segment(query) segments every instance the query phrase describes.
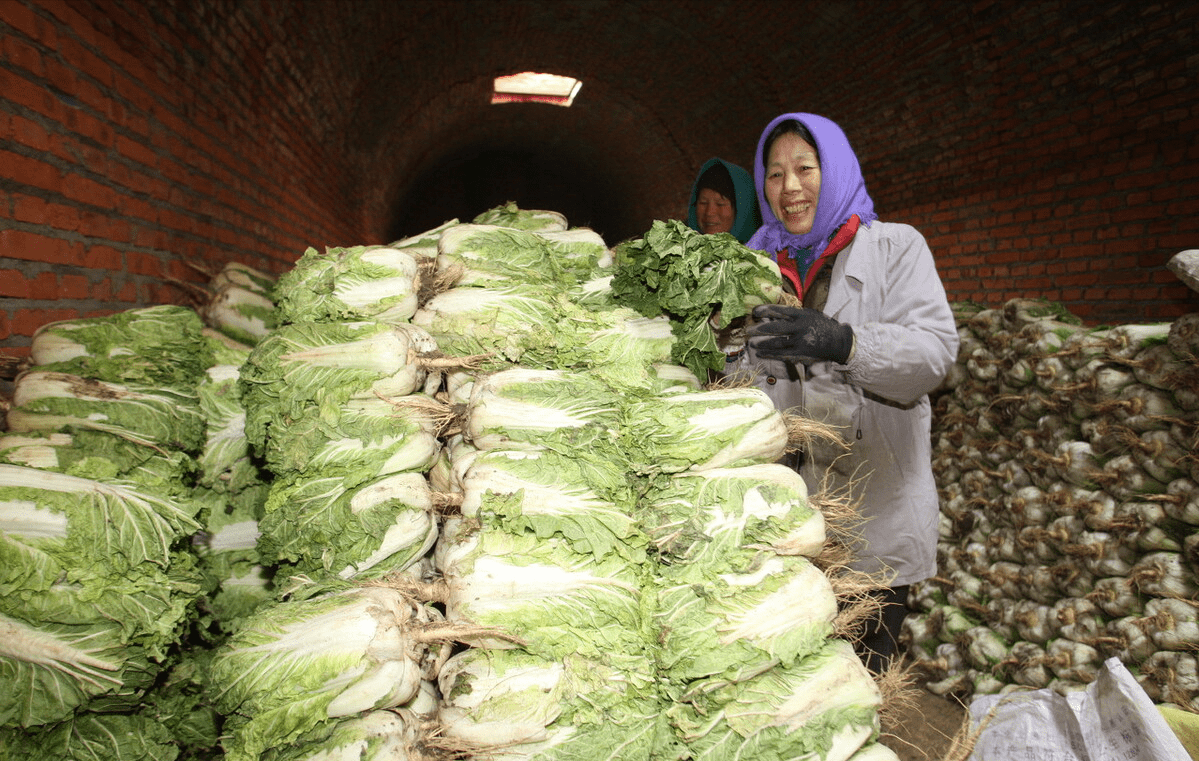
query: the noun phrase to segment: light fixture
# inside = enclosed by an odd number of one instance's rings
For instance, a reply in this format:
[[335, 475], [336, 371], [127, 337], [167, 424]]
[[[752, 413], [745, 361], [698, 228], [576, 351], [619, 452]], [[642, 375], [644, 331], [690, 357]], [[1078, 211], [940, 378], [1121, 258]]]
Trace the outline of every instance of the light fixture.
[[524, 72], [495, 78], [491, 103], [537, 102], [569, 107], [582, 86], [581, 81], [570, 77], [534, 72]]

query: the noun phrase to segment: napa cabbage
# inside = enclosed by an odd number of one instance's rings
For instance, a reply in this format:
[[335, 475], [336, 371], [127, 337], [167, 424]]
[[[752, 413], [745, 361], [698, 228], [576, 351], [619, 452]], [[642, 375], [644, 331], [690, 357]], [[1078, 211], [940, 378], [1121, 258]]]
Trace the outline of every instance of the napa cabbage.
[[335, 474], [311, 474], [277, 478], [272, 482], [262, 518], [258, 522], [259, 537], [258, 551], [266, 563], [286, 561], [298, 571], [320, 575], [333, 574], [345, 578], [371, 578], [408, 569], [430, 550], [437, 537], [437, 524], [432, 511], [432, 494], [422, 473], [400, 472], [365, 481]]
[[203, 320], [216, 332], [234, 341], [249, 346], [254, 345], [278, 325], [279, 318], [274, 299], [256, 290], [228, 282], [216, 288], [202, 308]]
[[494, 370], [507, 362], [550, 366], [555, 360], [558, 344], [554, 329], [566, 309], [564, 297], [540, 286], [520, 283], [508, 286], [487, 288], [455, 287], [437, 294], [423, 304], [413, 317], [412, 323], [428, 330], [440, 349], [448, 355], [461, 357], [491, 355], [494, 363], [487, 366]]
[[268, 748], [257, 761], [420, 761], [429, 757], [424, 751], [431, 737], [419, 715], [407, 707], [382, 710], [376, 710], [318, 727], [301, 735], [292, 743]]
[[192, 492], [192, 482], [198, 475], [197, 461], [181, 451], [151, 447], [99, 431], [80, 428], [70, 431], [40, 430], [23, 433], [0, 434], [0, 462], [60, 473], [81, 478], [126, 485], [134, 484], [159, 495], [171, 495], [185, 500]]
[[551, 658], [577, 653], [601, 660], [617, 656], [646, 654], [653, 648], [648, 616], [654, 595], [645, 593], [650, 567], [614, 552], [602, 557], [576, 552], [566, 540], [559, 537], [542, 538], [531, 533], [517, 534], [457, 517], [448, 522], [436, 549], [436, 559], [447, 584], [446, 606], [447, 618], [497, 630], [507, 639], [480, 637], [471, 642], [495, 647], [520, 647]]
[[[203, 486], [227, 493], [235, 493], [262, 480], [263, 474], [252, 457], [249, 442], [245, 434], [246, 413], [241, 394], [239, 364], [220, 364], [210, 367], [201, 383], [197, 387], [199, 405], [206, 422], [206, 438], [204, 446], [197, 459], [201, 470], [199, 481]], [[249, 356], [246, 351], [243, 360]]]
[[429, 374], [419, 358], [437, 346], [425, 331], [412, 325], [365, 321], [361, 322], [303, 323], [281, 326], [257, 344], [240, 370], [243, 403], [246, 408], [246, 435], [256, 452], [262, 452], [274, 428], [285, 428], [293, 422], [310, 416], [335, 415], [349, 399], [406, 396], [423, 387]]
[[509, 202], [480, 213], [471, 221], [475, 224], [487, 224], [525, 230], [543, 231], [566, 230], [568, 226], [565, 216], [558, 212], [547, 210], [521, 209], [515, 202]]
[[1, 566], [6, 574], [17, 571], [16, 557], [21, 554], [38, 563], [51, 559], [67, 567], [99, 565], [119, 573], [147, 564], [168, 568], [176, 545], [201, 527], [197, 519], [198, 503], [152, 492], [132, 485], [102, 482], [61, 473], [12, 465], [0, 465], [0, 539], [17, 554]]
[[839, 607], [827, 575], [804, 557], [779, 557], [765, 551], [753, 562], [737, 572], [700, 574], [691, 566], [664, 566], [657, 581], [656, 628], [663, 633], [659, 661], [664, 673], [677, 682], [717, 676], [736, 682], [780, 664], [788, 665], [821, 648], [833, 633], [833, 622]]
[[662, 715], [652, 665], [647, 660], [624, 662], [620, 668], [575, 654], [552, 660], [519, 650], [471, 649], [453, 656], [442, 669], [438, 684], [444, 697], [437, 714], [444, 736], [469, 748], [478, 757], [509, 760], [534, 758], [550, 761], [556, 759], [648, 759], [670, 742], [669, 730]]
[[681, 472], [651, 482], [640, 504], [661, 562], [671, 565], [698, 567], [708, 574], [738, 567], [763, 549], [786, 555], [818, 555], [825, 544], [825, 526], [823, 514], [809, 505], [806, 483], [794, 469], [778, 462]]
[[562, 454], [551, 450], [526, 450], [494, 449], [482, 452], [473, 459], [463, 478], [461, 513], [469, 518], [486, 515], [514, 533], [530, 531], [540, 537], [561, 536], [577, 552], [594, 554], [601, 557], [613, 552], [644, 557], [647, 538], [639, 525], [640, 518], [634, 514], [632, 489], [622, 464], [605, 459]]
[[152, 307], [133, 309], [101, 317], [83, 318], [47, 323], [36, 329], [30, 345], [31, 361], [40, 370], [86, 377], [113, 383], [149, 387], [191, 388], [214, 362], [211, 346], [202, 338], [204, 326], [198, 314], [193, 310], [181, 306], [162, 305]]
[[496, 371], [518, 364], [531, 369], [583, 369], [617, 387], [647, 386], [651, 365], [669, 362], [674, 341], [673, 329], [665, 318], [645, 318], [629, 308], [620, 307], [593, 311], [571, 301], [565, 293], [525, 282], [490, 288], [454, 287], [433, 297], [415, 315], [412, 322], [427, 329], [443, 352], [458, 357], [484, 356], [483, 370]]
[[416, 310], [420, 284], [418, 262], [411, 253], [396, 248], [377, 246], [356, 246], [347, 248], [327, 248], [323, 254], [310, 246], [290, 270], [281, 275], [274, 289], [280, 322], [289, 323], [351, 321], [408, 322]]
[[667, 472], [775, 462], [788, 450], [788, 433], [782, 415], [761, 389], [746, 387], [640, 397], [631, 400], [623, 406], [624, 421], [621, 438], [625, 445], [626, 455], [635, 469], [644, 473]]
[[225, 756], [230, 761], [258, 761], [266, 749], [291, 743], [301, 736], [344, 717], [403, 705], [419, 694], [429, 650], [425, 629], [440, 619], [432, 609], [411, 602], [396, 590], [377, 586], [337, 590], [266, 606], [241, 621], [226, 643], [215, 650], [208, 668], [209, 697], [227, 718]]
[[686, 697], [666, 710], [695, 760], [716, 761], [750, 758], [765, 761], [803, 758], [818, 761], [844, 761], [878, 736], [879, 728], [877, 711], [882, 701], [879, 689], [848, 641], [830, 638], [822, 649], [788, 666], [781, 664], [745, 681], [731, 682], [722, 679], [702, 680], [694, 684]]
[[48, 727], [5, 734], [0, 731], [0, 756], [7, 761], [94, 761], [99, 758], [114, 761], [173, 761], [180, 756], [181, 748], [176, 735], [150, 712], [124, 713], [87, 711], [70, 716], [63, 721]]
[[464, 433], [468, 441], [480, 449], [505, 448], [550, 448], [569, 455], [581, 450], [591, 450], [598, 456], [605, 452], [617, 457], [621, 404], [621, 397], [593, 375], [585, 372], [533, 369], [517, 367], [487, 375], [474, 382], [466, 415]]
[[294, 419], [285, 426], [272, 426], [261, 452], [267, 467], [277, 476], [301, 474], [353, 473], [364, 479], [402, 471], [424, 471], [431, 467], [440, 449], [438, 434], [439, 422], [429, 407], [401, 403], [416, 398], [428, 400], [424, 395], [409, 395], [395, 400], [372, 396], [348, 400], [343, 405]]
[[189, 388], [114, 383], [64, 373], [33, 369], [22, 373], [15, 379], [12, 406], [7, 413], [7, 427], [12, 432], [52, 431], [79, 429], [103, 431], [139, 444], [196, 453], [203, 447], [205, 439], [205, 420], [199, 404], [195, 383]]
[[457, 218], [452, 218], [435, 227], [390, 243], [388, 247], [409, 253], [420, 263], [431, 262], [435, 264], [438, 253], [438, 244], [441, 236], [444, 232], [460, 223]]
[[463, 224], [444, 231], [439, 241], [438, 270], [456, 272], [455, 284], [459, 286], [497, 286], [515, 282], [538, 283], [553, 287], [568, 288], [589, 277], [598, 266], [608, 263], [609, 252], [601, 236], [593, 231], [583, 228], [561, 231], [529, 231], [493, 225]]
[[196, 503], [181, 501], [127, 484], [110, 484], [60, 473], [12, 465], [0, 465], [0, 646], [0, 680], [11, 687], [0, 692], [0, 725], [32, 726], [58, 721], [80, 707], [117, 709], [138, 705], [139, 696], [152, 684], [161, 664], [180, 638], [193, 604], [202, 590], [202, 578], [185, 544], [199, 525], [195, 519]]

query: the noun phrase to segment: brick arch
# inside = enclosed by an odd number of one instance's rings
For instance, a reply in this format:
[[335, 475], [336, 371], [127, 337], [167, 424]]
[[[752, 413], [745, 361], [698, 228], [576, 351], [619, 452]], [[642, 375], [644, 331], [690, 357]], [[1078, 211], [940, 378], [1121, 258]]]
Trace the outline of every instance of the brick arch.
[[[366, 227], [388, 239], [418, 232], [451, 217], [467, 219], [489, 207], [510, 200], [532, 204], [567, 203], [570, 208], [559, 209], [575, 224], [592, 226], [614, 242], [646, 231], [655, 218], [678, 216], [686, 200], [695, 166], [657, 113], [639, 101], [610, 94], [607, 84], [597, 80], [586, 81], [577, 103], [569, 108], [540, 104], [489, 104], [493, 77], [487, 76], [440, 93], [403, 121], [406, 127], [387, 136], [375, 150], [379, 158], [372, 172], [386, 180], [373, 184], [384, 191], [369, 199]], [[490, 194], [469, 186], [520, 157], [525, 166], [508, 166], [514, 177], [510, 188], [498, 183]], [[419, 215], [405, 212], [416, 204], [423, 210]], [[444, 195], [429, 192], [439, 188], [449, 191]]]

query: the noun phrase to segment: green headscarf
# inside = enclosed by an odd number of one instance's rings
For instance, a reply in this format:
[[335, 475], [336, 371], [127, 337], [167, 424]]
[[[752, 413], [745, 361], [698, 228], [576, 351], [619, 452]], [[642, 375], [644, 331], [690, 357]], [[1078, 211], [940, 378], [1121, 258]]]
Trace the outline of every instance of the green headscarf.
[[699, 231], [696, 203], [700, 187], [700, 180], [708, 170], [715, 166], [720, 165], [726, 169], [732, 182], [735, 195], [731, 199], [735, 205], [735, 217], [731, 233], [740, 243], [745, 243], [761, 225], [761, 220], [753, 177], [744, 168], [718, 158], [711, 158], [702, 166], [693, 185], [689, 203], [687, 224], [691, 229]]

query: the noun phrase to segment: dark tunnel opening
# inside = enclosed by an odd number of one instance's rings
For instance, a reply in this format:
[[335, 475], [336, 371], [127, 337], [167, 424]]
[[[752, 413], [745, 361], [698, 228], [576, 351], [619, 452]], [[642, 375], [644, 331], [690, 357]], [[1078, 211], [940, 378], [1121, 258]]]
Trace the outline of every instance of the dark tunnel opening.
[[610, 180], [575, 162], [525, 149], [484, 148], [435, 166], [421, 175], [412, 185], [393, 211], [387, 231], [388, 240], [397, 240], [435, 227], [450, 219], [468, 222], [483, 211], [512, 201], [524, 209], [546, 209], [563, 213], [572, 227], [589, 227], [601, 234], [609, 245], [645, 233], [633, 219], [623, 200], [628, 194], [613, 187]]

